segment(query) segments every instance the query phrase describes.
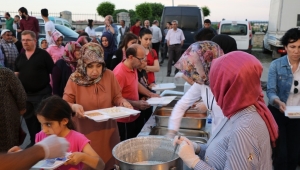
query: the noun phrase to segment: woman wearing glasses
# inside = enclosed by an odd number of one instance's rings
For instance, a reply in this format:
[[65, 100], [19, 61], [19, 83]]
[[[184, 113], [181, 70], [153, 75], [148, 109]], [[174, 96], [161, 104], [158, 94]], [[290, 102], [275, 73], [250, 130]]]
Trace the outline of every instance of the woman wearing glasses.
[[269, 99], [269, 105], [268, 107], [272, 113], [278, 125], [279, 129], [279, 137], [276, 143], [276, 147], [273, 153], [273, 158], [274, 170], [280, 170], [284, 169], [289, 170], [294, 170], [296, 169], [299, 156], [300, 146], [300, 119], [291, 119], [285, 116], [284, 111], [286, 110], [286, 106], [300, 106], [300, 87], [299, 83], [300, 79], [300, 31], [298, 28], [294, 28], [287, 31], [286, 34], [282, 37], [281, 41], [287, 51], [287, 55], [273, 61], [270, 66], [269, 71], [267, 87], [267, 95]]

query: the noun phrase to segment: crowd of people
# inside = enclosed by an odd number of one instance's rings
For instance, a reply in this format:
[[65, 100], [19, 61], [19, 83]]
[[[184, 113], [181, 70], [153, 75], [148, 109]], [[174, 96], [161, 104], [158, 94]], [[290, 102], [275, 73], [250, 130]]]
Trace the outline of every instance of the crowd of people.
[[[1, 163], [0, 167], [30, 167], [38, 160], [60, 156], [67, 151], [72, 153], [66, 163], [60, 169], [101, 169], [110, 170], [114, 168], [115, 160], [112, 154], [112, 148], [120, 142], [137, 136], [152, 114], [153, 108], [145, 101], [149, 98], [160, 96], [151, 88], [156, 85], [155, 72], [159, 72], [164, 60], [168, 57], [167, 76], [171, 76], [173, 64], [175, 68], [175, 78], [181, 77], [192, 86], [175, 106], [170, 117], [167, 137], [173, 139], [174, 143], [179, 145], [178, 154], [187, 166], [194, 169], [273, 169], [296, 169], [300, 150], [299, 140], [300, 126], [299, 119], [291, 119], [283, 115], [287, 106], [296, 106], [300, 104], [300, 99], [298, 91], [300, 51], [300, 30], [296, 28], [288, 30], [281, 40], [287, 51], [287, 55], [271, 63], [268, 80], [267, 91], [269, 106], [264, 103], [260, 80], [263, 68], [261, 64], [253, 55], [237, 50], [237, 44], [232, 37], [225, 35], [217, 35], [209, 20], [205, 20], [203, 29], [199, 30], [195, 37], [195, 42], [181, 55], [181, 48], [185, 39], [183, 32], [178, 26], [178, 21], [174, 20], [166, 23], [166, 27], [162, 33], [158, 21], [154, 20], [150, 28], [150, 20], [145, 20], [142, 28], [140, 19], [131, 27], [127, 27], [124, 20], [120, 21], [121, 28], [118, 29], [111, 15], [105, 17], [105, 27], [101, 37], [96, 37], [93, 20], [88, 20], [88, 25], [84, 32], [79, 35], [78, 40], [63, 44], [63, 35], [55, 29], [54, 24], [48, 18], [48, 9], [41, 9], [41, 15], [45, 22], [46, 38], [38, 39], [39, 29], [37, 19], [28, 15], [27, 8], [21, 7], [18, 11], [20, 15], [12, 19], [9, 13], [5, 13], [7, 27], [1, 32], [0, 49], [0, 113], [0, 137], [0, 152], [9, 152], [8, 156], [0, 155], [6, 163]], [[212, 135], [207, 144], [199, 145], [184, 137], [178, 138], [177, 134], [184, 112], [191, 107], [212, 116]], [[140, 114], [121, 119], [98, 122], [85, 118], [84, 111], [120, 106], [141, 111]], [[21, 129], [20, 115], [24, 118], [29, 132], [31, 142], [23, 152], [18, 146], [24, 141], [20, 137]], [[19, 160], [23, 155], [41, 152], [34, 157], [15, 165], [9, 164], [11, 160]], [[116, 40], [120, 31], [121, 37], [120, 43]], [[160, 56], [161, 42], [163, 45], [163, 52]]]

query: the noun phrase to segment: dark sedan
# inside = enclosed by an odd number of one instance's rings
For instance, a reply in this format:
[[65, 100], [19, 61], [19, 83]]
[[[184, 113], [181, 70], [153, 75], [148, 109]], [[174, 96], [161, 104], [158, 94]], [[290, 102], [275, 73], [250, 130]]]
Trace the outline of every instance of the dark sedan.
[[[63, 44], [67, 44], [65, 43], [72, 41], [77, 41], [79, 34], [74, 31], [71, 29], [65, 26], [61, 25], [55, 24], [55, 29], [61, 33], [64, 37], [63, 42]], [[40, 28], [39, 38], [44, 38], [46, 37], [45, 30], [45, 26], [44, 24], [40, 24], [39, 27], [40, 27], [39, 30]]]

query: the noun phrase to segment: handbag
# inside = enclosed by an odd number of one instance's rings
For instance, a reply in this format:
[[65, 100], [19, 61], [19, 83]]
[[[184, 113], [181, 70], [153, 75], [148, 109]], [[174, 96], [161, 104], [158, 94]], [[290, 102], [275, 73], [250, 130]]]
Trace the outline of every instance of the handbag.
[[27, 134], [26, 134], [22, 128], [22, 123], [24, 119], [23, 115], [22, 117], [19, 128], [19, 145], [22, 145], [25, 139]]

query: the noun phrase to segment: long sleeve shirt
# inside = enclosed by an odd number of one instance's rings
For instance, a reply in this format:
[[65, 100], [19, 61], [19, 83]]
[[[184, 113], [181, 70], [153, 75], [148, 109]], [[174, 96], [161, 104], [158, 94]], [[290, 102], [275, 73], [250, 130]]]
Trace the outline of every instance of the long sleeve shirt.
[[168, 128], [172, 130], [178, 131], [178, 130], [180, 126], [181, 120], [187, 109], [191, 106], [197, 101], [198, 101], [201, 97], [203, 101], [207, 108], [211, 110], [212, 118], [212, 133], [213, 133], [224, 117], [223, 113], [221, 109], [217, 104], [211, 91], [210, 87], [205, 85], [201, 85], [197, 83], [194, 83], [191, 87], [186, 93], [177, 103], [172, 111], [172, 113], [170, 117], [169, 122]]
[[221, 123], [217, 128], [215, 133], [212, 135], [207, 144], [203, 145], [200, 145], [200, 151], [199, 156], [201, 160], [198, 162], [194, 168], [194, 170], [245, 170], [249, 169], [262, 170], [272, 170], [272, 158], [271, 160], [272, 153], [270, 137], [267, 127], [264, 121], [261, 117], [257, 112], [255, 106], [252, 105], [241, 111], [237, 113], [229, 119], [224, 119]]
[[154, 25], [150, 28], [152, 28], [152, 36], [153, 34], [152, 39], [152, 43], [157, 43], [161, 41], [162, 39], [162, 34], [160, 28], [155, 25]]

